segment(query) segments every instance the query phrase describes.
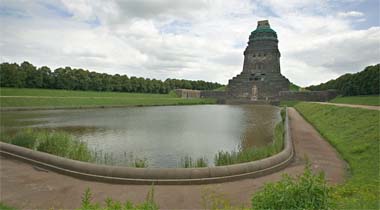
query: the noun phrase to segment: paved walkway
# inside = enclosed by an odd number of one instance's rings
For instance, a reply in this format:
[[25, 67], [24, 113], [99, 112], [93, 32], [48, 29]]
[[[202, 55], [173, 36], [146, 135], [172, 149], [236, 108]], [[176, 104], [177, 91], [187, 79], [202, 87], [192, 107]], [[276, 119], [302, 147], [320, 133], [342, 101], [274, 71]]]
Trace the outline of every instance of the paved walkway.
[[[290, 125], [296, 153], [294, 162], [287, 168], [279, 172], [262, 177], [218, 184], [198, 185], [159, 185], [155, 186], [155, 200], [159, 205], [161, 209], [184, 209], [189, 208], [194, 209], [198, 209], [202, 208], [202, 192], [209, 191], [213, 191], [217, 193], [221, 193], [231, 200], [233, 204], [240, 204], [250, 205], [250, 199], [253, 193], [257, 191], [267, 182], [279, 180], [283, 172], [292, 175], [302, 174], [305, 161], [304, 157], [307, 156], [312, 163], [313, 170], [321, 170], [325, 171], [326, 177], [331, 184], [341, 183], [344, 180], [346, 163], [340, 159], [335, 149], [326, 142], [313, 127], [304, 120], [294, 109], [289, 108]], [[91, 188], [95, 201], [102, 201], [107, 197], [123, 201], [127, 199], [136, 202], [140, 202], [144, 200], [151, 186], [145, 185], [123, 185], [93, 182], [81, 180], [49, 171], [38, 170], [31, 165], [10, 158], [2, 157], [0, 160], [0, 183], [1, 189], [0, 200], [8, 205], [22, 209], [46, 209], [53, 207], [56, 209], [73, 209], [80, 205], [82, 194], [88, 186]]]
[[359, 108], [374, 110], [379, 110], [380, 112], [380, 106], [375, 106], [365, 105], [349, 104], [332, 103], [326, 102], [312, 102], [310, 103], [315, 103], [328, 105], [332, 105], [344, 107]]

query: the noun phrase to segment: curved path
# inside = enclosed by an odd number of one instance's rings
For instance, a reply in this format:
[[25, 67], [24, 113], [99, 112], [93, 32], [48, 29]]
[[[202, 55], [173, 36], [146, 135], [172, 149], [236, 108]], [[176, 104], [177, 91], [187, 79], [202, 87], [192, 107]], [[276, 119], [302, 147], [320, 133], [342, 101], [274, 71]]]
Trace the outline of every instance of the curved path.
[[[154, 187], [155, 191], [154, 199], [162, 209], [184, 209], [189, 208], [194, 209], [198, 209], [202, 208], [202, 194], [205, 192], [213, 192], [220, 194], [231, 200], [233, 204], [241, 206], [241, 204], [250, 205], [250, 198], [253, 193], [257, 191], [267, 182], [275, 181], [280, 179], [282, 173], [287, 173], [294, 176], [302, 173], [305, 161], [305, 155], [312, 162], [312, 166], [315, 171], [324, 170], [329, 183], [335, 184], [344, 181], [346, 164], [340, 158], [338, 154], [333, 147], [326, 142], [312, 126], [305, 121], [292, 107], [289, 111], [290, 127], [295, 148], [295, 159], [291, 165], [283, 170], [266, 176], [252, 179], [248, 179], [218, 184], [194, 185], [158, 185]], [[1, 156], [0, 163], [0, 200], [8, 205], [22, 209], [47, 209], [51, 207], [58, 209], [71, 209], [80, 207], [81, 197], [86, 188], [90, 187], [95, 201], [103, 201], [106, 197], [111, 197], [116, 200], [124, 201], [128, 199], [135, 202], [142, 202], [145, 198], [151, 186], [147, 185], [121, 185], [86, 181], [40, 169], [19, 161]]]
[[315, 103], [327, 105], [332, 105], [344, 107], [358, 108], [374, 110], [379, 110], [380, 112], [380, 106], [361, 105], [357, 104], [342, 104], [338, 103], [322, 102], [312, 102], [310, 103]]

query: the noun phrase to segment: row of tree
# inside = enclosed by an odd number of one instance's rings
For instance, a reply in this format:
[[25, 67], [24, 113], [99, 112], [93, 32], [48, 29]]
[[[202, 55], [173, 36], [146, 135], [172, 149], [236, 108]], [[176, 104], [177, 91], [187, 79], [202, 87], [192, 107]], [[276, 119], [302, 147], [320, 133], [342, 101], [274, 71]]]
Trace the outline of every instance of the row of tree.
[[366, 67], [363, 71], [353, 74], [345, 74], [336, 79], [328, 81], [328, 82], [317, 85], [310, 86], [305, 89], [314, 90], [312, 91], [321, 90], [334, 89], [338, 90], [341, 94], [345, 96], [364, 95], [372, 95], [379, 94], [380, 86], [380, 64], [376, 64], [378, 65], [370, 66]]
[[55, 69], [54, 71], [45, 66], [38, 68], [26, 61], [19, 65], [16, 63], [4, 63], [0, 64], [0, 86], [3, 87], [30, 88], [42, 88], [55, 89], [78, 90], [111, 91], [146, 93], [167, 93], [171, 90], [179, 88], [184, 89], [207, 90], [212, 90], [220, 87], [223, 85], [217, 83], [201, 81], [202, 80], [194, 81], [189, 80], [167, 79], [164, 81], [152, 79], [115, 74], [116, 75], [110, 75], [105, 73], [101, 73], [80, 69], [73, 69], [69, 67]]

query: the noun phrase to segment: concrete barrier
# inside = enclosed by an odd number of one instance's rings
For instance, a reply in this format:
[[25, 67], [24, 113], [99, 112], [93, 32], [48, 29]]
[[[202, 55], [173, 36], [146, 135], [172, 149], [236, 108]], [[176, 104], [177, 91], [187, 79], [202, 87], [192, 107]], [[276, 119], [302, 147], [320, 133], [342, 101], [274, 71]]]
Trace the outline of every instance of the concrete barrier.
[[6, 156], [14, 158], [48, 169], [64, 174], [82, 179], [114, 183], [137, 184], [198, 184], [213, 183], [229, 181], [245, 178], [249, 178], [258, 177], [278, 171], [284, 168], [292, 161], [294, 153], [293, 145], [290, 133], [288, 115], [286, 113], [285, 126], [284, 149], [279, 153], [267, 158], [250, 162], [224, 166], [220, 166], [199, 168], [138, 168], [102, 165], [78, 161], [65, 158], [1, 142], [0, 145], [0, 154]]

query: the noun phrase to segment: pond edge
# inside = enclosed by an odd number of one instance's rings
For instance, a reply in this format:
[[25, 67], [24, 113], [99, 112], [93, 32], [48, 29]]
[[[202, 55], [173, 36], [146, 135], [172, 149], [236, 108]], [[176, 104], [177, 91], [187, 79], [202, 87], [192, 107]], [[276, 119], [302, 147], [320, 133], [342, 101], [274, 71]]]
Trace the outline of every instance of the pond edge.
[[278, 171], [286, 167], [292, 162], [294, 154], [293, 143], [291, 137], [291, 131], [289, 127], [288, 110], [286, 110], [284, 145], [284, 149], [280, 152], [270, 157], [245, 163], [234, 164], [232, 165], [197, 168], [137, 168], [118, 166], [101, 165], [73, 160], [41, 152], [18, 146], [2, 142], [0, 142], [0, 155], [14, 158], [44, 168], [63, 174], [85, 180], [123, 184], [164, 184], [173, 185], [200, 184], [217, 183], [237, 180], [247, 178], [254, 178], [270, 174]]

